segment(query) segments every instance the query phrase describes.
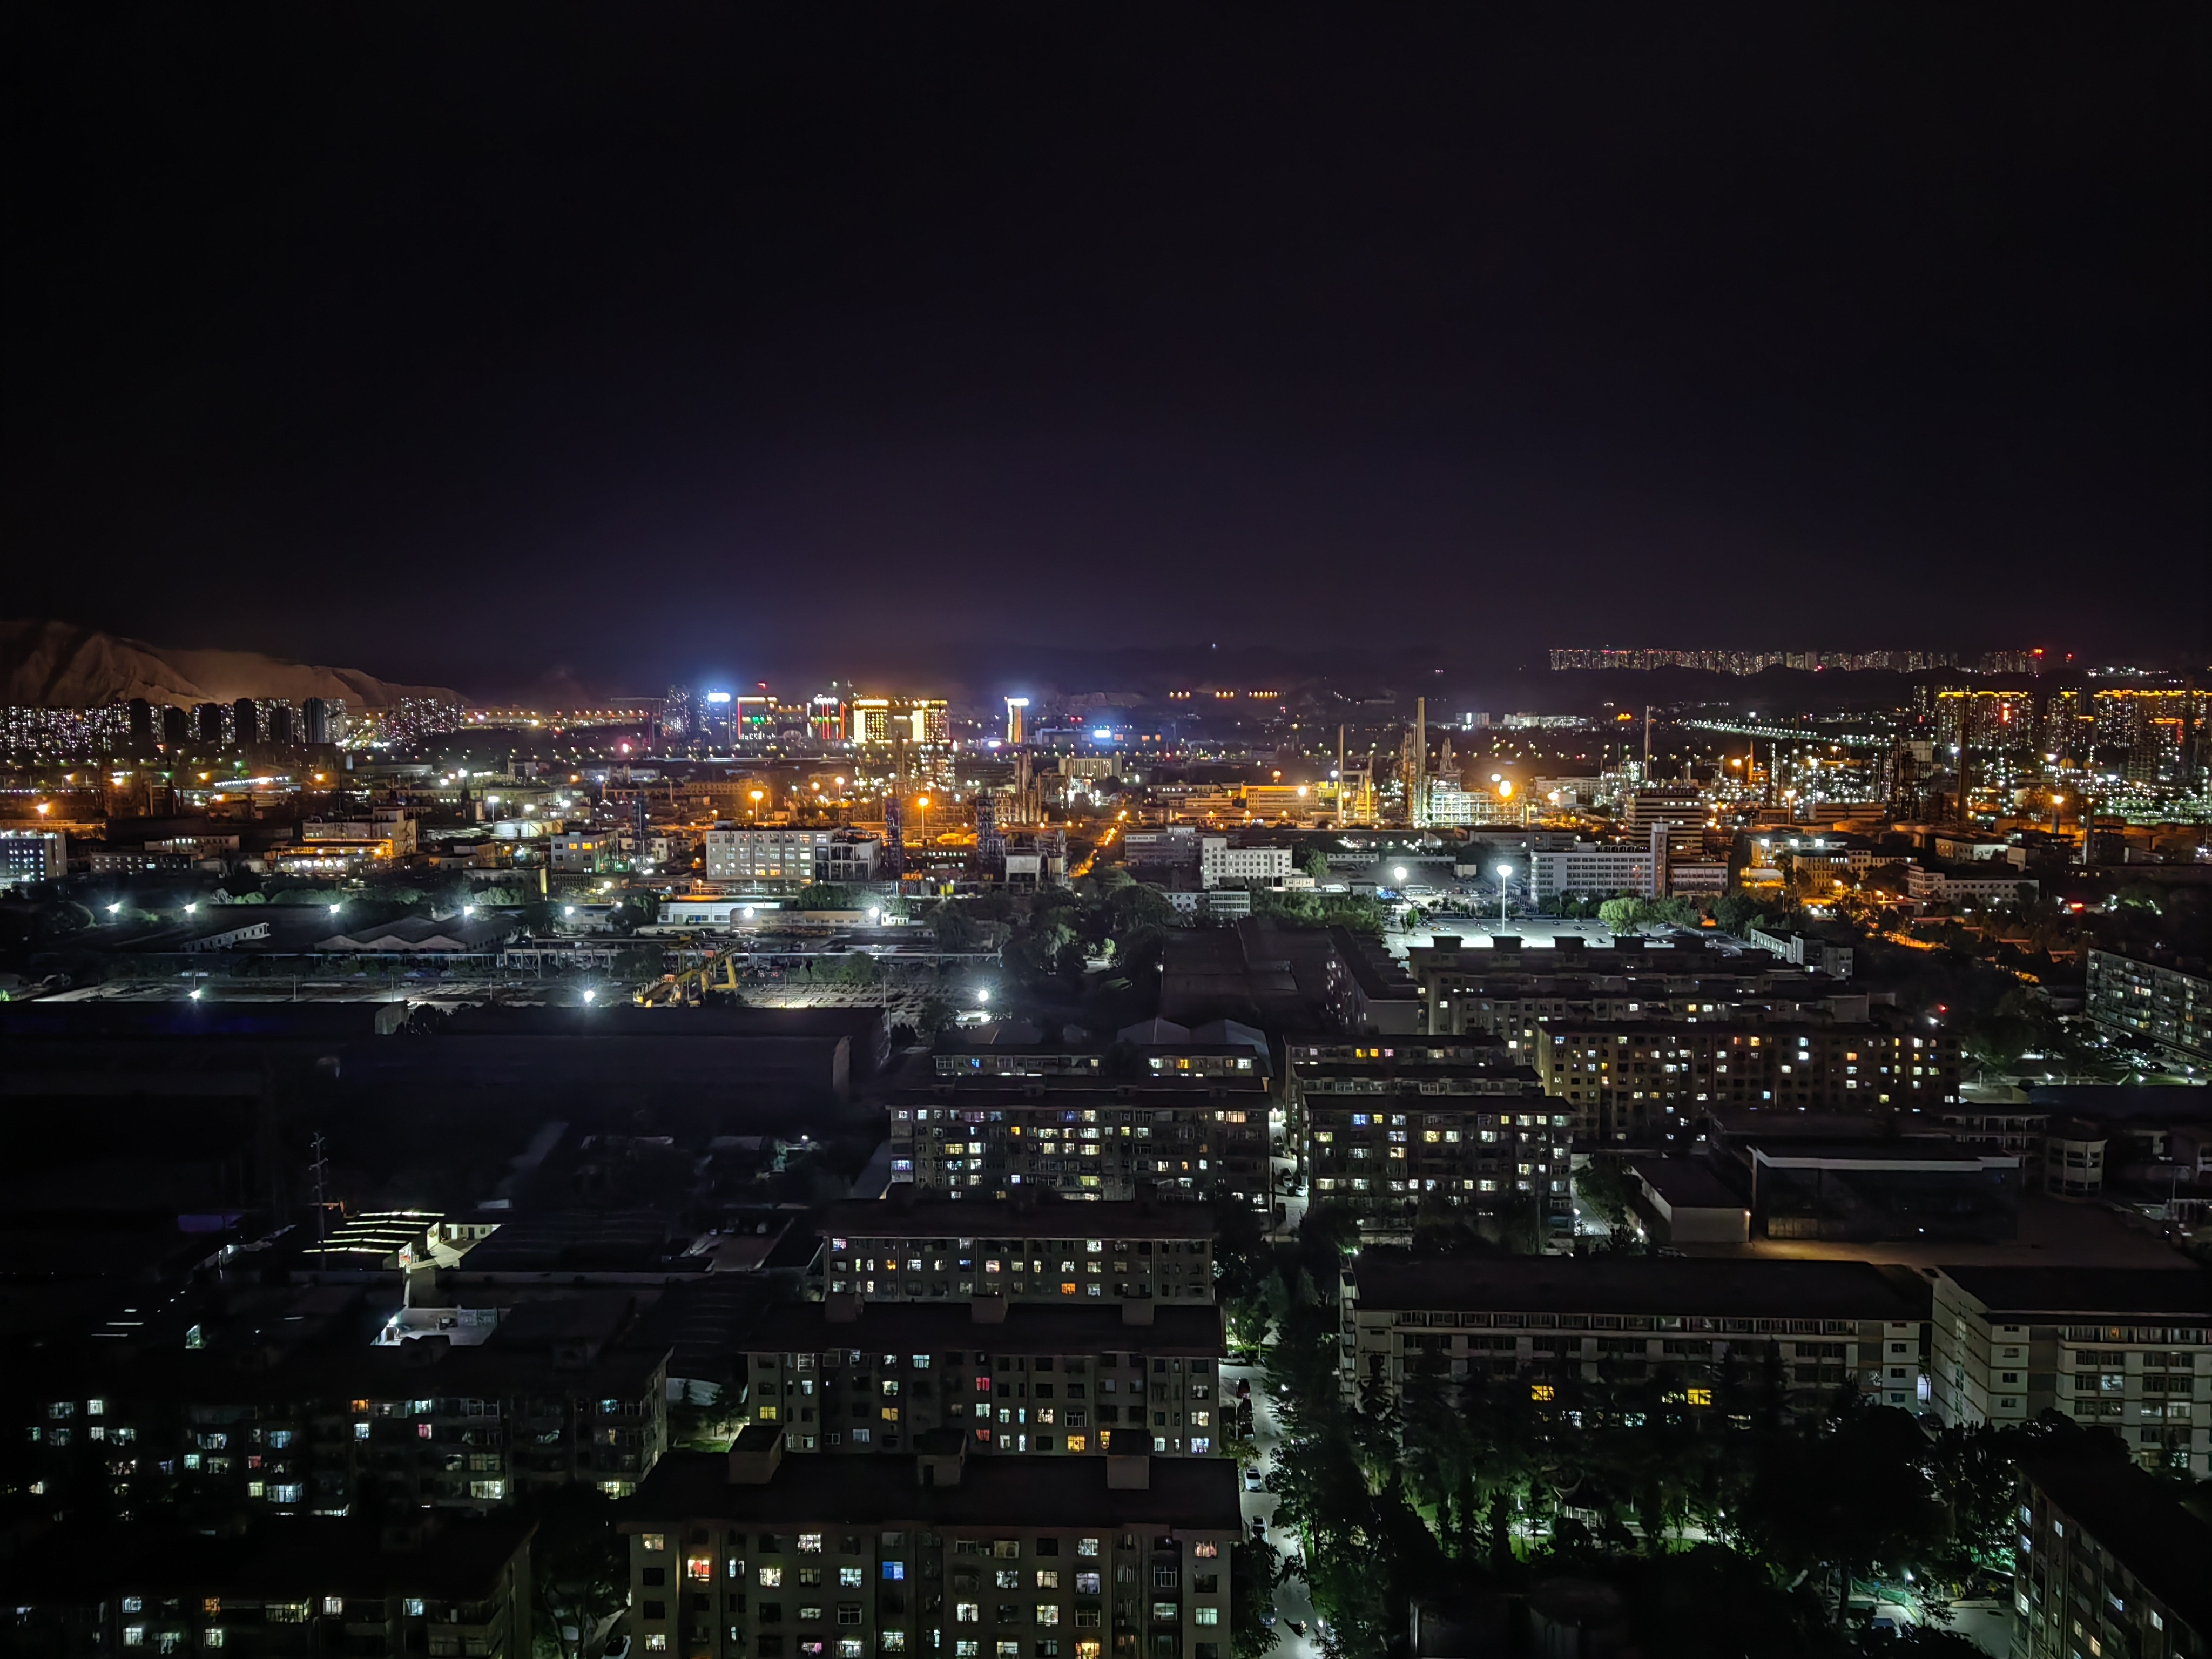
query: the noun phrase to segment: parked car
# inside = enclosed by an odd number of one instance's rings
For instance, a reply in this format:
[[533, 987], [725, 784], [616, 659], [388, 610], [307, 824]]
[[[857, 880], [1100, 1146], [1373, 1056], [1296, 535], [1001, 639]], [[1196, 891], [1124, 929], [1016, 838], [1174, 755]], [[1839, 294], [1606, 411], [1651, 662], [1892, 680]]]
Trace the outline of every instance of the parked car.
[[1243, 1480], [1244, 1489], [1249, 1492], [1257, 1492], [1263, 1489], [1263, 1480], [1261, 1471], [1255, 1468], [1248, 1468], [1243, 1470]]

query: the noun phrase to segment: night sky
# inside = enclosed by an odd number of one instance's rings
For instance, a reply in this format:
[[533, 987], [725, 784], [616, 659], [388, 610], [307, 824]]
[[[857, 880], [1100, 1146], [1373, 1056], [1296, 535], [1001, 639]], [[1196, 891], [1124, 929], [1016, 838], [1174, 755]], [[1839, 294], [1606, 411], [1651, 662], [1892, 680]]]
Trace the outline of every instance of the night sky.
[[488, 690], [563, 668], [602, 690], [650, 690], [679, 672], [857, 673], [979, 661], [976, 646], [1418, 645], [1470, 659], [1564, 643], [1937, 644], [2212, 650], [2205, 477], [2204, 14], [2201, 8], [1534, 7], [17, 7], [6, 24], [6, 614], [78, 621], [174, 645], [251, 647]]

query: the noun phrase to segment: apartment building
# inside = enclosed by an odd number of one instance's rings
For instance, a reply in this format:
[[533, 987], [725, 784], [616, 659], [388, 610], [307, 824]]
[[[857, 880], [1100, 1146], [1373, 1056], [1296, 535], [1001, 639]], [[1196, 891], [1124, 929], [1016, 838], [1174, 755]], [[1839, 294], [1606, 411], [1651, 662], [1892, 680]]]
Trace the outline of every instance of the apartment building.
[[0, 1572], [11, 1611], [7, 1650], [30, 1659], [137, 1651], [155, 1654], [240, 1653], [247, 1659], [314, 1659], [314, 1656], [471, 1656], [472, 1659], [533, 1659], [530, 1545], [535, 1523], [513, 1516], [471, 1518], [401, 1516], [385, 1520], [298, 1516], [243, 1530], [205, 1534], [168, 1524], [134, 1523], [92, 1534], [58, 1533], [15, 1554]]
[[1200, 839], [1199, 872], [1201, 888], [1209, 890], [1228, 884], [1253, 884], [1279, 889], [1294, 871], [1292, 850], [1280, 847], [1250, 847], [1234, 845], [1226, 837], [1209, 836]]
[[61, 830], [0, 830], [0, 887], [60, 880], [67, 872], [66, 840]]
[[191, 1324], [169, 1346], [131, 1352], [128, 1343], [105, 1344], [74, 1368], [53, 1367], [27, 1395], [27, 1468], [60, 1510], [92, 1505], [128, 1517], [160, 1514], [214, 1524], [237, 1516], [343, 1511], [373, 1498], [410, 1510], [491, 1510], [512, 1506], [553, 1486], [588, 1482], [613, 1495], [629, 1491], [666, 1449], [667, 1347], [651, 1346], [633, 1330], [626, 1297], [529, 1305], [495, 1325], [397, 1342], [374, 1341], [383, 1316], [362, 1307], [358, 1287], [330, 1287], [271, 1301], [245, 1317]]
[[1500, 935], [1489, 948], [1470, 945], [1455, 935], [1437, 935], [1431, 945], [1408, 951], [1408, 971], [1418, 984], [1424, 1032], [1435, 1037], [1488, 1032], [1528, 1049], [1540, 1025], [1567, 1020], [1704, 1020], [1755, 1017], [1821, 1017], [1865, 1019], [1869, 1006], [1864, 994], [1841, 994], [1832, 981], [1760, 951], [1732, 951], [1702, 944], [1650, 949], [1643, 939], [1616, 939], [1608, 946], [1589, 948], [1579, 936], [1560, 936], [1550, 948], [1528, 948], [1521, 939]]
[[2121, 1462], [2087, 1457], [2029, 1459], [2020, 1466], [2019, 1522], [2014, 1554], [2013, 1654], [2015, 1659], [2075, 1659], [2085, 1653], [2143, 1659], [2202, 1659], [2212, 1648], [2212, 1528], [2165, 1484]]
[[970, 1455], [1219, 1455], [1225, 1443], [1218, 1368], [1225, 1349], [1222, 1311], [1212, 1304], [1018, 1305], [981, 1297], [970, 1307], [929, 1302], [866, 1305], [848, 1296], [771, 1308], [741, 1340], [748, 1420], [781, 1427], [787, 1451], [854, 1455], [914, 1450], [931, 1431], [951, 1430], [971, 1439]]
[[1370, 1249], [1344, 1269], [1340, 1360], [1346, 1399], [1357, 1400], [1362, 1380], [1376, 1375], [1395, 1395], [1409, 1376], [1526, 1381], [1535, 1401], [1557, 1401], [1569, 1390], [1645, 1389], [1656, 1383], [1667, 1402], [1694, 1411], [1739, 1415], [1770, 1376], [1778, 1379], [1792, 1409], [1820, 1411], [1847, 1385], [1886, 1405], [1917, 1408], [1929, 1298], [1927, 1285], [1908, 1270], [1853, 1262], [1624, 1257], [1425, 1260]]
[[967, 1301], [975, 1297], [1004, 1297], [1009, 1304], [1115, 1301], [1212, 1303], [1213, 1214], [1205, 1205], [1177, 1202], [1045, 1202], [1019, 1205], [982, 1199], [895, 1199], [832, 1204], [825, 1212], [822, 1286], [827, 1296], [855, 1295], [870, 1303]]
[[1933, 1270], [1932, 1408], [1947, 1425], [2033, 1422], [2047, 1409], [2118, 1432], [2139, 1462], [2206, 1475], [2212, 1466], [2212, 1276], [2201, 1270], [1948, 1267]]
[[890, 1110], [893, 1180], [926, 1194], [1007, 1199], [1040, 1192], [1080, 1199], [1127, 1200], [1165, 1193], [1199, 1200], [1232, 1198], [1261, 1208], [1270, 1203], [1267, 1157], [1269, 1092], [1258, 1072], [1218, 1074], [1148, 1072], [1140, 1084], [1074, 1076], [1040, 1079], [981, 1073], [895, 1096]]
[[1582, 842], [1567, 849], [1536, 850], [1528, 854], [1530, 889], [1537, 900], [1587, 895], [1607, 896], [1623, 894], [1644, 897], [1662, 897], [1662, 855], [1656, 855], [1648, 837], [1640, 842], [1620, 846]]
[[864, 882], [875, 880], [880, 843], [875, 838], [845, 830], [717, 823], [704, 836], [704, 876], [709, 883], [776, 885], [793, 890], [810, 884]]
[[1375, 1215], [1405, 1214], [1425, 1198], [1492, 1214], [1522, 1203], [1533, 1204], [1549, 1226], [1571, 1230], [1571, 1121], [1565, 1103], [1547, 1099], [1531, 1069], [1508, 1061], [1503, 1045], [1445, 1044], [1401, 1038], [1389, 1043], [1355, 1044], [1353, 1058], [1293, 1060], [1291, 1079], [1312, 1199]]
[[1957, 1038], [1939, 1030], [1909, 1035], [1865, 1024], [1765, 1025], [1628, 1021], [1615, 1024], [1574, 1024], [1539, 1026], [1534, 1065], [1546, 1094], [1566, 1100], [1577, 1136], [1602, 1143], [1674, 1141], [1719, 1106], [1888, 1108], [1932, 1110], [1957, 1103], [1960, 1061]]
[[712, 1659], [870, 1659], [887, 1654], [1099, 1659], [1111, 1654], [1230, 1659], [1231, 1549], [1243, 1534], [1235, 1467], [1225, 1459], [1136, 1456], [1071, 1460], [1030, 1455], [969, 1458], [972, 1437], [941, 1431], [918, 1453], [842, 1458], [787, 1456], [778, 1429], [754, 1425], [726, 1455], [684, 1452], [666, 1458], [624, 1509], [619, 1527], [630, 1543], [630, 1618], [643, 1653], [673, 1651]]
[[2212, 975], [2093, 949], [2087, 955], [2085, 1012], [2094, 1023], [2114, 1035], [2150, 1042], [2183, 1064], [2203, 1066], [2212, 1063]]

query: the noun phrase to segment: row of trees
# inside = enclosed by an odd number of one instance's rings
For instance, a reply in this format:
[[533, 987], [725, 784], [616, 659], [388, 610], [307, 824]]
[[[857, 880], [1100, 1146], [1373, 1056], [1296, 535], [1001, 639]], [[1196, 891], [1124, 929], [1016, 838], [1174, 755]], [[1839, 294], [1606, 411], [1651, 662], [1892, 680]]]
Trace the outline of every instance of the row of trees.
[[[2028, 1450], [2124, 1458], [2123, 1443], [2053, 1414], [2031, 1426], [1925, 1431], [1916, 1419], [1839, 1391], [1814, 1420], [1792, 1413], [1775, 1350], [1740, 1356], [1702, 1381], [1662, 1377], [1615, 1386], [1530, 1372], [1447, 1376], [1438, 1355], [1394, 1398], [1378, 1373], [1361, 1379], [1356, 1401], [1345, 1399], [1337, 1365], [1337, 1243], [1312, 1230], [1264, 1268], [1271, 1285], [1259, 1297], [1275, 1336], [1266, 1363], [1286, 1437], [1268, 1482], [1279, 1498], [1277, 1543], [1295, 1534], [1303, 1553], [1290, 1565], [1308, 1584], [1333, 1656], [1389, 1651], [1415, 1595], [1511, 1610], [1517, 1596], [1547, 1579], [1593, 1579], [1617, 1592], [1643, 1650], [1656, 1655], [1827, 1655], [1855, 1652], [1866, 1634], [1851, 1612], [1854, 1589], [1910, 1577], [1933, 1618], [1953, 1591], [1989, 1588], [2008, 1571], [2014, 1460]], [[1978, 1650], [1936, 1628], [1913, 1638], [1917, 1650], [1971, 1656]], [[1267, 1632], [1238, 1642], [1244, 1659], [1266, 1650]], [[1231, 1280], [1254, 1268], [1233, 1253], [1224, 1263]]]

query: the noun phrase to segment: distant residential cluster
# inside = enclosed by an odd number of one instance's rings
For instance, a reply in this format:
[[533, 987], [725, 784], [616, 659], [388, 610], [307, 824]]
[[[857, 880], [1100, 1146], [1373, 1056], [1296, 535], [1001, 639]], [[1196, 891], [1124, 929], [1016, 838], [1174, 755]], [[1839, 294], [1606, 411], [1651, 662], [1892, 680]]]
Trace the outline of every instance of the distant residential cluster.
[[2047, 666], [2044, 650], [2031, 648], [1984, 652], [1969, 660], [1953, 652], [1911, 650], [1811, 651], [1586, 647], [1552, 648], [1548, 656], [1553, 671], [1611, 669], [1645, 671], [1669, 668], [1686, 668], [1746, 676], [1778, 667], [1802, 672], [1842, 672], [1879, 671], [1905, 673], [1960, 669], [1984, 674], [2035, 674]]

